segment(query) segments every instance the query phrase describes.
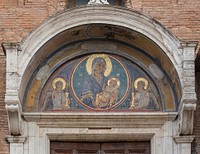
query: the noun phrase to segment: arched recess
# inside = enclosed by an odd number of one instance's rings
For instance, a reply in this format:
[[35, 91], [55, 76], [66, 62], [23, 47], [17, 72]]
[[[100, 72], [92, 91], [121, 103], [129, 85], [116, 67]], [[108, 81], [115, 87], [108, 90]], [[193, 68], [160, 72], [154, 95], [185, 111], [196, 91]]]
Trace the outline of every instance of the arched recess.
[[[113, 136], [118, 135], [121, 137], [125, 135], [127, 140], [137, 140], [140, 134], [139, 140], [151, 140], [152, 153], [156, 153], [161, 133], [163, 141], [169, 138], [171, 145], [173, 137], [182, 134], [192, 135], [193, 123], [193, 112], [195, 108], [194, 74], [190, 71], [193, 69], [195, 43], [188, 43], [181, 42], [165, 28], [151, 17], [129, 9], [105, 6], [89, 6], [65, 11], [51, 17], [45, 21], [31, 33], [20, 44], [4, 44], [7, 56], [7, 79], [5, 100], [10, 122], [10, 134], [15, 135], [23, 134], [21, 127], [21, 121], [31, 126], [33, 124], [35, 130], [41, 130], [41, 138], [42, 145], [46, 145], [50, 142], [45, 138], [56, 139], [80, 140], [84, 136], [89, 141], [98, 138], [106, 141], [110, 135], [112, 141]], [[131, 105], [131, 99], [125, 101], [129, 103], [128, 112], [101, 113], [91, 112], [79, 112], [75, 114], [70, 112], [66, 109], [59, 113], [56, 112], [50, 113], [38, 108], [39, 103], [43, 89], [48, 89], [48, 83], [53, 83], [52, 76], [55, 77], [55, 70], [63, 70], [68, 62], [74, 61], [78, 64], [77, 67], [70, 67], [77, 69], [80, 64], [88, 59], [95, 54], [101, 57], [105, 55], [122, 68], [124, 68], [131, 64], [130, 73], [133, 66], [145, 74], [144, 77], [153, 83], [154, 88], [160, 99], [160, 107], [147, 113], [146, 110], [132, 110]], [[91, 130], [85, 130], [93, 127], [110, 129], [104, 134], [99, 134]], [[71, 134], [71, 130], [63, 130], [60, 128], [72, 128], [75, 134]], [[135, 79], [131, 75], [130, 86], [134, 83]], [[138, 132], [136, 128], [143, 128], [145, 129]], [[126, 66], [121, 63], [124, 61], [128, 62]], [[21, 120], [21, 113], [23, 113], [23, 117], [25, 121]], [[165, 145], [164, 141], [161, 146], [165, 149]], [[171, 103], [173, 107], [165, 107]], [[35, 150], [40, 145], [34, 145]], [[55, 119], [55, 123], [52, 123], [51, 119]], [[130, 97], [132, 91], [128, 91]], [[130, 131], [124, 132], [124, 128]], [[176, 118], [179, 113], [180, 119]], [[78, 129], [83, 127], [84, 131]], [[162, 150], [158, 153], [165, 153]], [[192, 85], [189, 81], [188, 80], [192, 81]], [[21, 103], [23, 107], [22, 111]]]
[[[126, 38], [118, 37], [116, 40], [124, 42], [143, 50], [147, 51], [149, 55], [158, 60], [158, 65], [162, 65], [168, 76], [173, 76], [172, 83], [177, 85], [175, 92], [179, 94], [177, 100], [180, 101], [182, 90], [181, 92], [182, 77], [181, 62], [183, 58], [182, 52], [179, 47], [180, 47], [180, 43], [173, 35], [157, 22], [153, 19], [148, 16], [142, 14], [138, 12], [128, 10], [120, 8], [107, 7], [101, 6], [90, 6], [92, 7], [80, 8], [64, 12], [50, 18], [42, 24], [26, 38], [22, 42], [20, 45], [21, 49], [21, 52], [18, 57], [19, 59], [19, 64], [20, 84], [20, 100], [23, 101], [26, 87], [33, 71], [37, 68], [39, 63], [43, 61], [47, 56], [51, 54], [56, 50], [69, 43], [86, 39], [89, 39], [89, 37], [83, 36], [82, 37], [75, 34], [70, 35], [70, 33], [77, 33], [82, 28], [77, 28], [84, 25], [101, 24], [112, 25], [116, 26], [110, 30], [112, 31], [117, 27], [121, 28], [128, 33], [132, 31], [135, 32], [134, 37], [140, 36], [144, 38], [143, 42], [144, 40], [150, 44], [146, 46], [140, 42], [143, 41], [136, 38], [136, 41]], [[67, 34], [75, 40], [62, 41], [63, 37], [67, 40]], [[48, 45], [53, 43], [53, 46]], [[118, 33], [117, 31], [112, 33]]]

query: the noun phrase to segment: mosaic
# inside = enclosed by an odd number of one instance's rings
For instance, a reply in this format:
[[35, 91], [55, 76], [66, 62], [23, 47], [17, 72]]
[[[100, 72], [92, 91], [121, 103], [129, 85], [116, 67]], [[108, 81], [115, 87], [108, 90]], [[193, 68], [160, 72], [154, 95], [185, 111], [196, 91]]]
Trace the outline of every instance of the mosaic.
[[64, 64], [53, 73], [44, 86], [40, 98], [39, 111], [58, 111], [62, 110], [71, 111], [122, 111], [161, 111], [160, 96], [156, 87], [155, 83], [150, 79], [145, 71], [131, 61], [119, 56], [108, 54], [94, 54], [75, 59]]

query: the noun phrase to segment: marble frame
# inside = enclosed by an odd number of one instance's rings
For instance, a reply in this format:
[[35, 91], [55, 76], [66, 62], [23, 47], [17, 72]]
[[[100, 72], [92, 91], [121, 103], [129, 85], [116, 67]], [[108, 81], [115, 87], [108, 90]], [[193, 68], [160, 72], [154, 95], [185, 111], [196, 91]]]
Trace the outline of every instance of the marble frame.
[[[28, 139], [24, 142], [24, 154], [28, 153], [31, 154], [37, 153], [42, 154], [49, 154], [50, 145], [50, 141], [91, 141], [89, 142], [96, 141], [106, 142], [119, 141], [150, 141], [151, 145], [151, 154], [164, 153], [166, 152], [166, 146], [168, 150], [167, 154], [173, 154], [173, 149], [169, 148], [174, 146], [178, 148], [175, 143], [173, 139], [173, 131], [176, 127], [173, 122], [174, 117], [177, 113], [136, 113], [96, 113], [91, 116], [91, 113], [84, 113], [76, 114], [72, 113], [64, 114], [59, 113], [55, 114], [38, 114], [24, 113], [24, 118], [28, 122], [24, 123], [25, 127], [25, 132], [30, 135]], [[53, 120], [53, 122], [49, 120], [49, 115]], [[26, 149], [25, 147], [30, 147], [31, 145], [32, 149]], [[123, 125], [121, 125], [121, 120], [119, 119], [123, 119]], [[97, 122], [101, 119], [101, 123]]]

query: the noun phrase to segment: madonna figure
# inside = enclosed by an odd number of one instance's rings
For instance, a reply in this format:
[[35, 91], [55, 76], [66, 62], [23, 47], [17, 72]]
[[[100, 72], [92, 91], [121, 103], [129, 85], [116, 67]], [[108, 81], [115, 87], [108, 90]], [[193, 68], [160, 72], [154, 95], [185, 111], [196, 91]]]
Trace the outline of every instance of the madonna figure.
[[94, 55], [90, 56], [88, 60], [87, 59], [86, 69], [88, 73], [88, 75], [84, 80], [84, 82], [82, 88], [81, 101], [87, 105], [88, 106], [93, 108], [97, 107], [94, 105], [95, 99], [97, 94], [103, 91], [103, 89], [105, 89], [107, 81], [108, 80], [107, 77], [110, 73], [112, 68], [112, 65], [110, 60], [108, 56], [103, 54], [96, 54], [98, 55]]

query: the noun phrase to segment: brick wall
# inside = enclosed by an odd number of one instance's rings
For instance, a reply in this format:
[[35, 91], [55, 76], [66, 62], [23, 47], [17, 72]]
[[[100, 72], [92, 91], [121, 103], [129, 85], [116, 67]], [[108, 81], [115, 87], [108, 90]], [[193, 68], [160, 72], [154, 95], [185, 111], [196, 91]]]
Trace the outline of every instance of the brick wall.
[[[65, 8], [67, 3], [66, 0], [0, 0], [0, 44], [3, 42], [19, 42], [39, 24], [47, 18], [52, 15], [61, 11]], [[181, 40], [193, 40], [200, 41], [200, 8], [200, 0], [126, 0], [127, 4], [127, 7], [140, 11], [153, 17], [157, 20]], [[5, 82], [5, 57], [3, 53], [2, 48], [0, 48], [0, 113], [0, 150], [2, 154], [9, 153], [8, 146], [5, 137], [8, 128], [7, 124], [7, 120], [3, 99], [4, 101]], [[196, 144], [194, 144], [195, 150], [197, 149], [200, 153], [200, 128], [200, 120], [196, 118], [195, 121], [195, 133], [199, 136], [196, 140]], [[199, 115], [199, 110], [197, 110], [196, 115]], [[199, 76], [197, 80], [200, 80]]]
[[8, 149], [7, 142], [5, 138], [5, 137], [8, 133], [7, 116], [5, 109], [4, 103], [5, 87], [5, 56], [1, 55], [0, 56], [0, 82], [1, 80], [0, 85], [0, 153], [3, 154], [7, 154], [9, 150]]
[[200, 40], [200, 23], [199, 19], [200, 11], [199, 6], [200, 8], [200, 1], [198, 0], [141, 0], [143, 1], [135, 0], [131, 0], [132, 4], [131, 2], [132, 7], [136, 10], [141, 11], [153, 17], [166, 27], [169, 30], [180, 39], [183, 40]]
[[[39, 24], [49, 16], [58, 12], [64, 8], [65, 6], [64, 0], [0, 0], [0, 45], [4, 42], [19, 42]], [[5, 57], [2, 49], [0, 46], [0, 103], [0, 153], [3, 154], [8, 154], [9, 152], [9, 147], [5, 137], [8, 133], [8, 130], [7, 117], [4, 104], [5, 86]]]
[[[197, 154], [197, 153], [199, 154], [200, 152], [200, 117], [199, 119], [200, 113], [200, 104], [199, 106], [200, 102], [200, 71], [197, 72], [196, 70], [196, 85], [197, 101], [197, 108], [195, 113], [194, 126], [194, 133], [196, 137], [194, 141], [193, 142], [193, 153], [191, 154]], [[198, 61], [200, 62], [200, 58]], [[200, 66], [200, 65], [198, 66], [199, 68]]]

